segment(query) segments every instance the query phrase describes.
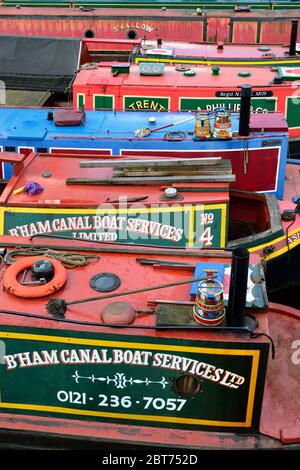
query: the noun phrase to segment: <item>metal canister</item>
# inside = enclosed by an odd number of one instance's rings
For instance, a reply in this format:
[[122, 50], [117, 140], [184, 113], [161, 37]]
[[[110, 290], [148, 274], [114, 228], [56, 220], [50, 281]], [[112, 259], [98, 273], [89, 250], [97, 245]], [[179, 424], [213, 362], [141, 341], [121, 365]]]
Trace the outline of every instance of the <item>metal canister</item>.
[[197, 137], [202, 139], [206, 139], [211, 137], [211, 134], [210, 119], [208, 114], [203, 112], [198, 112], [195, 114], [195, 118], [194, 135]]
[[221, 111], [217, 111], [215, 115], [214, 127], [213, 132], [213, 137], [217, 139], [227, 139], [232, 138], [232, 126], [230, 113], [227, 111], [223, 110]]
[[224, 322], [225, 314], [223, 295], [223, 285], [217, 280], [208, 278], [208, 279], [202, 281], [198, 284], [198, 288], [195, 303], [193, 309], [193, 314], [194, 318], [199, 324], [207, 326], [213, 326], [220, 325]]

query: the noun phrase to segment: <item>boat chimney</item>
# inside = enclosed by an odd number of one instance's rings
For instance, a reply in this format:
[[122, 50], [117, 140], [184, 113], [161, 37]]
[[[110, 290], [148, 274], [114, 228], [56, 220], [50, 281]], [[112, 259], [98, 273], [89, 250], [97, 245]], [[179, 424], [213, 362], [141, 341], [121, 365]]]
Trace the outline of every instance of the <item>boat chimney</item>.
[[249, 136], [250, 112], [252, 88], [252, 86], [250, 85], [242, 85], [241, 88], [241, 99], [240, 108], [239, 131], [239, 135], [244, 136]]
[[237, 327], [244, 326], [245, 322], [246, 295], [247, 293], [248, 270], [249, 264], [249, 251], [244, 248], [238, 248], [233, 250], [232, 255], [232, 260], [229, 293], [227, 313], [226, 317], [227, 321], [227, 326]]
[[289, 56], [294, 56], [296, 53], [297, 33], [298, 29], [298, 20], [292, 20], [291, 35], [290, 39]]

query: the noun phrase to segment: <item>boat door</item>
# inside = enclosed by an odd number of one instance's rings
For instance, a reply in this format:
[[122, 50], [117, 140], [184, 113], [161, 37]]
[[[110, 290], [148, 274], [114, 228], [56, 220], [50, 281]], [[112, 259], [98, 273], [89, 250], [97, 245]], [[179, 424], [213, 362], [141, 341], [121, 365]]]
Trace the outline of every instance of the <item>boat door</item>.
[[211, 17], [207, 17], [205, 28], [204, 32], [205, 36], [204, 40], [206, 41], [215, 43], [220, 41], [225, 42], [230, 42], [230, 37], [228, 25], [229, 20], [228, 17], [217, 17], [213, 16]]
[[[283, 43], [289, 43], [291, 35], [291, 20], [287, 19], [278, 21], [264, 19], [260, 21], [260, 42], [267, 44], [277, 44], [278, 42]], [[298, 42], [300, 42], [300, 31], [298, 31]]]
[[246, 18], [230, 18], [230, 42], [237, 44], [254, 44], [259, 42], [258, 33], [258, 23], [256, 20], [250, 21]]

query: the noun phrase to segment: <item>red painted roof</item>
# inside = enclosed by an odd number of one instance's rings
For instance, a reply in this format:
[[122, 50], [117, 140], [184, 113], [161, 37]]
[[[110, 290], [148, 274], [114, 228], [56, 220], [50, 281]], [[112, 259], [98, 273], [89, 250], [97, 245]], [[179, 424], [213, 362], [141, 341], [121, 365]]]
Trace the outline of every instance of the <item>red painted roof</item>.
[[[285, 52], [288, 52], [289, 46], [273, 45], [268, 46], [271, 50], [265, 51], [259, 51], [260, 45], [248, 45], [226, 44], [224, 45], [223, 49], [218, 49], [216, 44], [200, 44], [195, 43], [193, 44], [185, 42], [173, 41], [163, 41], [161, 47], [163, 49], [174, 49], [174, 57], [206, 58], [229, 59], [227, 58], [253, 59], [257, 58], [258, 59], [264, 58], [264, 54], [274, 53], [277, 59], [285, 57]], [[158, 50], [156, 41], [147, 40], [144, 44], [144, 49], [148, 44], [155, 48], [155, 50]]]
[[[95, 423], [85, 421], [83, 426], [79, 419], [65, 420], [62, 428], [61, 420], [54, 417], [37, 418], [28, 416], [19, 420], [16, 414], [0, 414], [0, 424], [3, 429], [11, 429], [64, 434], [122, 441], [135, 442], [138, 432], [140, 442], [169, 446], [223, 448], [255, 448], [280, 447], [282, 443], [299, 442], [299, 403], [297, 399], [299, 386], [297, 362], [292, 357], [296, 349], [294, 345], [298, 338], [300, 315], [299, 310], [270, 303], [269, 309], [261, 313], [254, 313], [260, 325], [256, 332], [270, 335], [274, 342], [276, 351], [274, 360], [269, 357], [259, 430], [260, 434], [245, 435], [177, 429], [168, 432], [158, 427], [131, 426], [124, 424]], [[78, 251], [85, 249], [98, 248], [100, 258], [81, 268], [68, 270], [66, 284], [61, 291], [56, 293], [53, 297], [62, 298], [67, 302], [89, 297], [96, 297], [97, 293], [89, 285], [90, 278], [100, 272], [108, 272], [117, 273], [122, 280], [118, 292], [185, 280], [192, 277], [192, 270], [180, 270], [169, 268], [159, 269], [139, 264], [137, 257], [145, 255], [150, 259], [171, 259], [159, 250], [154, 254], [148, 254], [143, 247], [126, 247], [127, 253], [112, 252], [121, 246], [88, 244], [79, 241], [39, 239], [31, 241], [22, 239], [22, 245], [35, 246], [51, 246], [54, 250], [62, 246], [64, 250]], [[143, 326], [155, 326], [156, 315], [137, 315], [133, 324], [141, 328], [134, 330], [126, 328], [80, 325], [13, 315], [1, 314], [1, 325], [53, 328], [53, 333], [67, 329], [72, 331], [99, 332], [110, 335], [115, 333], [143, 337], [170, 338], [213, 340], [222, 342], [225, 349], [227, 342], [237, 342], [237, 336], [232, 332], [223, 333], [213, 331], [183, 330], [156, 331], [143, 329]], [[158, 300], [172, 300], [190, 301], [189, 284], [129, 295], [124, 298], [135, 310], [146, 309]], [[34, 299], [34, 310], [32, 300], [15, 296], [0, 288], [0, 298], [2, 309], [47, 316], [45, 306], [47, 299]], [[82, 322], [101, 322], [101, 313], [107, 304], [111, 304], [111, 299], [88, 303], [68, 306], [66, 320], [78, 320]], [[194, 264], [202, 260], [195, 251], [185, 250], [186, 256], [174, 254], [171, 258], [173, 262]], [[264, 336], [238, 335], [238, 344], [267, 343], [268, 339]], [[204, 258], [208, 262], [230, 263], [230, 258], [212, 258]], [[13, 237], [1, 237], [1, 246], [18, 241]], [[251, 255], [250, 262], [258, 262], [258, 257]], [[225, 284], [225, 293], [228, 288], [229, 275]], [[269, 442], [268, 437], [275, 439]]]
[[194, 68], [196, 71], [196, 76], [185, 76], [182, 72], [176, 71], [174, 66], [169, 65], [165, 67], [165, 71], [163, 75], [159, 76], [141, 76], [137, 65], [130, 65], [130, 74], [120, 74], [114, 77], [111, 71], [111, 67], [102, 67], [101, 64], [96, 69], [90, 70], [80, 70], [74, 82], [74, 87], [81, 85], [108, 85], [137, 86], [135, 85], [150, 87], [155, 94], [155, 86], [160, 87], [209, 87], [207, 88], [216, 87], [237, 87], [246, 84], [250, 84], [255, 87], [269, 86], [278, 72], [271, 71], [271, 67], [247, 67], [247, 70], [251, 71], [251, 77], [242, 77], [238, 76], [239, 71], [244, 69], [240, 67], [221, 66], [219, 75], [212, 75], [211, 67], [205, 65]]
[[274, 113], [272, 121], [263, 113], [252, 113], [250, 117], [250, 132], [260, 132], [263, 128], [265, 132], [288, 132], [288, 125], [283, 113]]
[[[31, 17], [38, 16], [56, 16], [79, 17], [116, 17], [116, 8], [108, 8], [94, 9], [91, 11], [83, 11], [75, 8], [45, 7], [37, 8], [23, 7], [19, 8], [13, 7], [0, 7], [0, 16], [27, 16]], [[251, 18], [255, 19], [259, 18], [276, 19], [278, 20], [286, 18], [290, 19], [300, 17], [300, 13], [299, 9], [276, 10], [272, 11], [256, 10], [249, 12], [235, 12], [229, 10], [206, 10], [205, 17], [234, 18]], [[203, 20], [202, 16], [197, 14], [194, 9], [168, 9], [164, 10], [160, 9], [130, 9], [118, 7], [118, 17], [123, 18], [130, 18], [134, 17], [141, 18], [163, 17], [170, 18], [177, 18], [198, 19]]]
[[[163, 249], [147, 248], [140, 246], [123, 246], [103, 243], [83, 242], [79, 240], [67, 240], [35, 238], [32, 242], [25, 238], [1, 236], [0, 246], [8, 242], [15, 246], [17, 244], [36, 246], [52, 245], [54, 249], [68, 249], [74, 251], [85, 251], [90, 248], [98, 250], [99, 259], [91, 262], [86, 266], [76, 269], [67, 270], [67, 282], [61, 291], [56, 292], [53, 296], [59, 298], [63, 297], [66, 301], [97, 296], [97, 292], [89, 286], [89, 281], [93, 276], [102, 272], [109, 272], [117, 274], [121, 280], [119, 292], [175, 282], [189, 279], [193, 279], [194, 268], [180, 269], [168, 268], [158, 269], [150, 265], [140, 264], [137, 258], [144, 257], [194, 265], [198, 262], [204, 261], [210, 263], [231, 264], [231, 253], [223, 252], [224, 256], [213, 256], [214, 250], [210, 250], [211, 256], [201, 256], [201, 251], [194, 249], [174, 250], [173, 254], [163, 254]], [[158, 300], [170, 300], [191, 301], [190, 291], [191, 283], [137, 294], [126, 295], [123, 300], [130, 303], [137, 310], [143, 310], [149, 308], [149, 303]], [[31, 313], [37, 313], [41, 315], [48, 315], [45, 308], [48, 298], [27, 299], [15, 296], [3, 289], [0, 280], [0, 300], [2, 309]], [[78, 304], [68, 308], [67, 319], [72, 320], [101, 323], [100, 314], [104, 307], [113, 301], [109, 298], [100, 302], [91, 302], [87, 308], [85, 304]], [[136, 335], [159, 336], [173, 338], [178, 338], [178, 332], [173, 330], [162, 332], [141, 330], [131, 330], [130, 334]], [[24, 317], [11, 317], [1, 315], [1, 324], [6, 324], [12, 321], [16, 324], [29, 326], [30, 320]], [[135, 325], [156, 325], [156, 315], [140, 315], [134, 321]], [[198, 330], [180, 330], [180, 339], [191, 338], [197, 339], [199, 335]], [[220, 340], [218, 332], [204, 331], [201, 335], [201, 339]], [[224, 343], [237, 340], [234, 333], [229, 332], [221, 338]], [[248, 343], [252, 341], [267, 342], [264, 338], [251, 340], [248, 335], [242, 335], [238, 341]], [[223, 280], [225, 293], [229, 292], [230, 274], [226, 273]], [[38, 320], [33, 320], [36, 326], [52, 327], [47, 320], [42, 320], [38, 326]], [[250, 263], [259, 263], [261, 258], [257, 255], [250, 254]], [[70, 329], [90, 330], [89, 326], [78, 326], [69, 324]], [[262, 317], [258, 331], [265, 331], [266, 325]], [[109, 332], [109, 328], [104, 328], [100, 325], [93, 330]], [[66, 328], [65, 324], [58, 322], [55, 326], [58, 330]], [[128, 330], [122, 328], [121, 333], [128, 334]]]
[[[56, 157], [52, 155], [47, 157], [30, 157], [26, 159], [26, 167], [19, 177], [15, 176], [11, 179], [0, 198], [1, 204], [30, 207], [91, 207], [96, 207], [110, 200], [117, 200], [122, 195], [131, 198], [150, 196], [142, 203], [146, 205], [155, 204], [163, 204], [159, 199], [162, 194], [160, 183], [156, 185], [146, 187], [142, 185], [138, 186], [71, 186], [66, 184], [66, 178], [109, 178], [113, 173], [113, 168], [80, 168], [80, 161], [87, 159], [79, 157]], [[195, 202], [211, 203], [225, 202], [229, 200], [228, 190], [224, 192], [185, 193], [184, 204]], [[24, 186], [28, 181], [34, 181], [40, 184], [45, 190], [36, 196], [30, 196], [23, 192], [13, 196], [13, 191]], [[203, 187], [229, 188], [228, 183], [205, 183], [194, 185], [198, 188]], [[48, 178], [41, 176], [45, 172], [51, 172], [52, 176]], [[89, 155], [89, 160], [94, 159]], [[119, 161], [123, 157], [117, 157]], [[138, 156], [133, 159], [139, 160]], [[145, 160], [144, 156], [139, 159]]]

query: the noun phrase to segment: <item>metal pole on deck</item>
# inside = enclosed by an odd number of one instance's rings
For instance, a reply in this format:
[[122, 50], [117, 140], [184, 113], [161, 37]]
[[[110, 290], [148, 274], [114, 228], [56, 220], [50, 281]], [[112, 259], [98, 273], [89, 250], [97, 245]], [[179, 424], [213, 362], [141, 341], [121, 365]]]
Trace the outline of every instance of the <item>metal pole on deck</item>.
[[240, 110], [239, 131], [239, 135], [244, 136], [248, 136], [249, 134], [250, 116], [251, 100], [252, 90], [252, 86], [247, 84], [241, 86], [241, 99]]
[[227, 313], [226, 318], [227, 322], [227, 326], [243, 326], [245, 322], [246, 299], [248, 275], [249, 261], [249, 251], [244, 248], [238, 248], [233, 250], [232, 255], [231, 275], [230, 280], [229, 295]]
[[289, 56], [292, 56], [296, 54], [297, 35], [298, 27], [298, 20], [292, 20], [291, 35], [290, 39]]

